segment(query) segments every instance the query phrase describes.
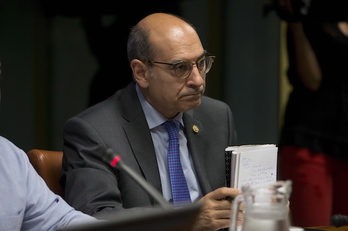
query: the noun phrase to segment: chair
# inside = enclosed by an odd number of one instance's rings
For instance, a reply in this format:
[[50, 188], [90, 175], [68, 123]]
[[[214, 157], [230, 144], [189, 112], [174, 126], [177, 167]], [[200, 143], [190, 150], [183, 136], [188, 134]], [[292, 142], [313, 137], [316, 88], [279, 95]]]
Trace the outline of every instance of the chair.
[[63, 152], [59, 151], [50, 151], [46, 150], [32, 149], [27, 154], [32, 165], [37, 172], [44, 180], [49, 188], [55, 193], [63, 197], [64, 193], [64, 189], [59, 183], [60, 178], [61, 174]]

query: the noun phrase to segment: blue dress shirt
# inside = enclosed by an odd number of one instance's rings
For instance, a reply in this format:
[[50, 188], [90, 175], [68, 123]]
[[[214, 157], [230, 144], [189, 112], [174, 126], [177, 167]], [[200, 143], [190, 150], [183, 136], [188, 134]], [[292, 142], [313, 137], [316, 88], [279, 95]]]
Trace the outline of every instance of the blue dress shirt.
[[[136, 91], [146, 118], [151, 134], [153, 142], [160, 174], [161, 183], [163, 196], [166, 200], [171, 201], [172, 199], [171, 188], [170, 184], [167, 157], [167, 152], [169, 137], [167, 132], [163, 124], [167, 119], [147, 102], [140, 90], [138, 85], [136, 85]], [[180, 154], [181, 163], [188, 186], [190, 193], [191, 200], [194, 201], [201, 198], [202, 196], [201, 190], [199, 186], [195, 171], [191, 157], [189, 154], [186, 137], [183, 130], [184, 125], [182, 117], [183, 113], [179, 113], [174, 119], [180, 122], [181, 128], [179, 132]]]
[[41, 177], [36, 172], [28, 160], [27, 155], [8, 140], [0, 136], [0, 226], [0, 230], [13, 231], [52, 231], [72, 223], [76, 223], [94, 221], [95, 219], [75, 210], [71, 207], [59, 196], [50, 191]]

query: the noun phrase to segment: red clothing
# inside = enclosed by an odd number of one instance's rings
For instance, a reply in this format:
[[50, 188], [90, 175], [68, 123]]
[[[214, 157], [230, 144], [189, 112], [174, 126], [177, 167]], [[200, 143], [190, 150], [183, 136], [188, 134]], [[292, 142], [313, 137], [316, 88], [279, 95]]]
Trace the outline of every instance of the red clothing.
[[331, 214], [348, 214], [348, 161], [345, 161], [331, 157], [322, 153], [317, 153], [305, 148], [298, 148], [294, 146], [285, 146], [280, 149], [279, 166], [280, 179], [292, 179], [293, 183], [292, 192], [290, 199], [290, 208], [292, 221], [292, 225], [303, 227], [318, 226], [322, 226], [329, 225]]

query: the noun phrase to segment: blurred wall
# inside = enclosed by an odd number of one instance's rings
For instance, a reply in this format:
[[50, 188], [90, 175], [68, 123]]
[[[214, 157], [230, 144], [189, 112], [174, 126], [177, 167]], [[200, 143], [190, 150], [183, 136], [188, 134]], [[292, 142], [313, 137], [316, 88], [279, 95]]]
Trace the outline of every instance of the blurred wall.
[[224, 83], [225, 100], [232, 108], [234, 112], [237, 130], [240, 144], [255, 143], [276, 143], [278, 134], [279, 86], [279, 69], [280, 23], [276, 15], [271, 13], [266, 17], [263, 16], [263, 1], [245, 0], [233, 0], [228, 2], [228, 13], [226, 30], [227, 34], [227, 41], [225, 45], [226, 54], [224, 67], [225, 69]]

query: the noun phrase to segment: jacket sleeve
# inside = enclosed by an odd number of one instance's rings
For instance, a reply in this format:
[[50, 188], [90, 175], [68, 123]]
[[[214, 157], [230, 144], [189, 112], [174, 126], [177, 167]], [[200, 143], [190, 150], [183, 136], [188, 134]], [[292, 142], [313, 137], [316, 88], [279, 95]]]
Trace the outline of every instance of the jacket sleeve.
[[64, 143], [63, 170], [61, 182], [65, 189], [65, 200], [75, 208], [93, 216], [104, 216], [115, 210], [123, 209], [121, 196], [115, 174], [117, 178], [117, 171], [110, 169], [102, 160], [102, 156], [106, 148], [105, 144], [97, 132], [87, 122], [80, 118], [74, 117], [67, 122], [64, 131]]

